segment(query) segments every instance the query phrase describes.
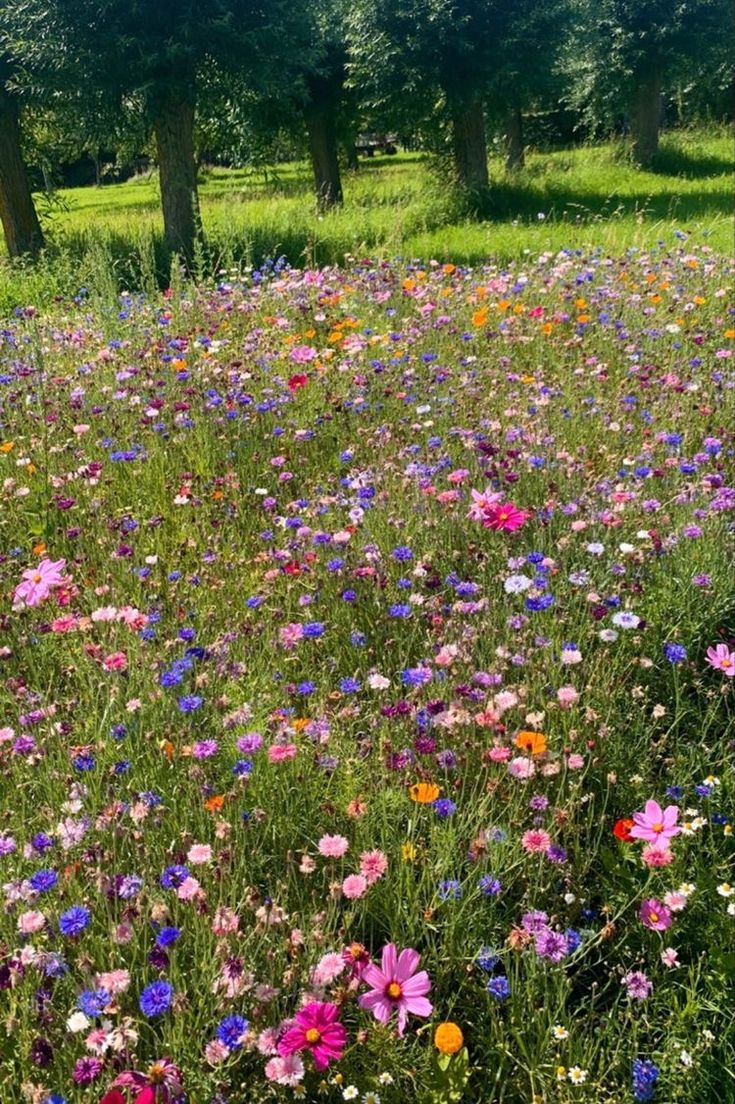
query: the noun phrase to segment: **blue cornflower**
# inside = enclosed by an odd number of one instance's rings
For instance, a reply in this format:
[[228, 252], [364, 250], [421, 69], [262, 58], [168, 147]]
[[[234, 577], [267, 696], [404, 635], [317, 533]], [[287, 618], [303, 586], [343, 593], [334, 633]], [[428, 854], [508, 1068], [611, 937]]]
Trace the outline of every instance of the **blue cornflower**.
[[77, 1008], [86, 1015], [92, 1018], [96, 1017], [102, 1014], [111, 1001], [111, 994], [106, 990], [102, 988], [95, 990], [87, 990], [81, 993], [77, 1001]]
[[489, 946], [482, 946], [478, 952], [476, 958], [476, 963], [484, 972], [491, 973], [500, 962], [500, 958]]
[[343, 591], [341, 597], [343, 601], [348, 602], [354, 602], [357, 598], [357, 592], [353, 589], [347, 589]]
[[36, 834], [32, 838], [31, 843], [34, 850], [40, 853], [53, 847], [54, 845], [54, 840], [48, 834], [41, 832]]
[[58, 927], [62, 935], [74, 937], [78, 935], [88, 927], [91, 918], [91, 914], [89, 910], [82, 906], [73, 906], [59, 916]]
[[393, 558], [400, 562], [407, 562], [413, 558], [413, 552], [408, 546], [397, 546], [392, 552]]
[[139, 1006], [144, 1015], [151, 1018], [164, 1014], [171, 1006], [173, 995], [173, 988], [168, 982], [159, 980], [147, 985], [140, 996]]
[[663, 645], [663, 654], [668, 661], [673, 664], [679, 664], [687, 659], [687, 652], [685, 647], [676, 643], [667, 643]]
[[440, 882], [438, 888], [439, 896], [441, 901], [454, 900], [459, 900], [462, 896], [462, 889], [459, 881], [455, 879], [447, 879]]
[[419, 687], [428, 683], [432, 678], [432, 672], [431, 668], [419, 666], [419, 667], [405, 669], [401, 675], [402, 684], [406, 686], [415, 687]]
[[432, 806], [440, 819], [446, 819], [453, 815], [456, 812], [457, 806], [455, 802], [448, 798], [439, 798], [432, 802]]
[[72, 763], [75, 769], [82, 771], [89, 771], [95, 768], [95, 760], [93, 756], [88, 754], [80, 754], [73, 759]]
[[253, 764], [252, 760], [246, 759], [238, 759], [232, 767], [232, 773], [237, 777], [248, 777], [252, 772], [253, 768]]
[[567, 944], [567, 952], [570, 954], [578, 949], [582, 942], [582, 936], [577, 930], [569, 928], [565, 930], [564, 934]]
[[203, 698], [198, 695], [184, 695], [178, 699], [178, 705], [181, 712], [185, 714], [189, 714], [199, 709], [203, 703]]
[[499, 975], [488, 980], [486, 988], [488, 993], [500, 1002], [508, 998], [510, 994], [510, 987], [508, 979], [505, 975]]
[[533, 612], [542, 612], [548, 609], [553, 605], [555, 600], [552, 594], [546, 593], [536, 597], [529, 597], [525, 599], [525, 606], [528, 611]]
[[166, 868], [161, 876], [160, 883], [164, 889], [178, 889], [181, 885], [189, 876], [189, 871], [187, 867], [183, 865], [174, 864]]
[[239, 1050], [242, 1045], [242, 1037], [248, 1029], [248, 1021], [243, 1017], [239, 1015], [231, 1015], [224, 1018], [218, 1025], [216, 1031], [216, 1035], [220, 1042], [230, 1050]]
[[412, 613], [412, 609], [410, 605], [397, 603], [389, 606], [388, 612], [391, 617], [398, 618], [406, 618], [410, 617]]
[[497, 896], [502, 891], [502, 885], [499, 879], [490, 874], [484, 874], [479, 878], [478, 886], [482, 894], [489, 897]]
[[303, 636], [310, 639], [321, 637], [325, 631], [325, 627], [323, 623], [317, 622], [310, 622], [303, 625]]
[[34, 890], [39, 893], [43, 893], [48, 892], [55, 888], [58, 882], [58, 875], [56, 871], [49, 869], [43, 869], [34, 873], [29, 879], [29, 883]]
[[339, 685], [340, 689], [344, 693], [351, 693], [358, 692], [361, 688], [361, 683], [355, 678], [348, 677], [341, 680]]
[[174, 944], [179, 938], [181, 934], [181, 930], [174, 926], [165, 926], [160, 929], [156, 937], [156, 945], [161, 948], [165, 948]]
[[367, 642], [367, 638], [365, 634], [358, 631], [356, 631], [351, 634], [350, 639], [352, 646], [359, 647], [364, 647]]
[[660, 1075], [659, 1069], [652, 1061], [644, 1059], [634, 1059], [632, 1063], [632, 1087], [634, 1098], [637, 1102], [647, 1102], [653, 1099], [656, 1084]]

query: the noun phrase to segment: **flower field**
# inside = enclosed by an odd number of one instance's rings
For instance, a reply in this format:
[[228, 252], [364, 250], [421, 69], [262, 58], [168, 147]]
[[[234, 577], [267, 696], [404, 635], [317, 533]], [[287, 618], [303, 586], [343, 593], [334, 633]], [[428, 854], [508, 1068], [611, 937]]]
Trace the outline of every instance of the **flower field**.
[[215, 287], [174, 286], [158, 298], [124, 294], [114, 306], [83, 289], [43, 311], [19, 309], [0, 332], [0, 967], [2, 1104], [258, 1104], [275, 1101], [555, 1104], [704, 1104], [735, 1099], [733, 796], [735, 721], [735, 330], [731, 262], [681, 234], [651, 251], [542, 253], [508, 269], [394, 262], [297, 271], [278, 261]]

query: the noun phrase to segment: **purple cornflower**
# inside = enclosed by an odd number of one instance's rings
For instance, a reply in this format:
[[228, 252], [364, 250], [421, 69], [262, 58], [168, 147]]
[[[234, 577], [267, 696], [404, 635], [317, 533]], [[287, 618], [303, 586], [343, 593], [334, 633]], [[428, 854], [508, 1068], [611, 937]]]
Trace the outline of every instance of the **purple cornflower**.
[[644, 1000], [648, 997], [653, 990], [653, 984], [644, 972], [640, 971], [630, 971], [622, 978], [622, 983], [626, 988], [627, 994], [631, 999]]

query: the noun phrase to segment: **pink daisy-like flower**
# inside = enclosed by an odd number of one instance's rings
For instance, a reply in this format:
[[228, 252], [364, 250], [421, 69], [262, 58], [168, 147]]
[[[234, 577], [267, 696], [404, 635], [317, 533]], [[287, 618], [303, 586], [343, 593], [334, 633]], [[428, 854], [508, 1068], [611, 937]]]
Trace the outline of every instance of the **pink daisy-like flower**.
[[735, 652], [731, 652], [727, 645], [719, 642], [716, 646], [708, 648], [706, 656], [707, 662], [714, 668], [721, 671], [728, 677], [735, 678]]
[[56, 561], [45, 559], [40, 562], [36, 568], [28, 569], [22, 573], [22, 582], [15, 588], [14, 601], [22, 603], [29, 607], [35, 607], [48, 596], [52, 588], [61, 585], [64, 579], [63, 572], [67, 562], [63, 559]]
[[648, 800], [643, 812], [633, 812], [634, 825], [630, 831], [631, 838], [640, 839], [653, 844], [665, 844], [682, 830], [675, 825], [679, 814], [678, 806], [673, 805], [667, 806], [664, 811], [655, 800]]
[[514, 532], [521, 529], [530, 516], [528, 512], [518, 508], [511, 502], [491, 505], [483, 511], [482, 523], [484, 528], [500, 532]]
[[670, 910], [661, 902], [656, 899], [646, 899], [641, 904], [639, 911], [639, 917], [644, 926], [655, 931], [663, 931], [668, 930], [672, 923], [672, 918]]
[[364, 895], [368, 887], [367, 879], [361, 874], [353, 874], [345, 878], [342, 884], [342, 892], [345, 897], [349, 899], [359, 899]]
[[305, 1050], [311, 1051], [316, 1069], [320, 1071], [325, 1069], [331, 1060], [340, 1060], [347, 1041], [347, 1031], [339, 1021], [339, 1009], [333, 1002], [311, 1002], [295, 1014], [295, 1023], [284, 1035], [278, 1045], [279, 1055], [285, 1058]]
[[432, 987], [426, 971], [415, 972], [420, 960], [418, 952], [408, 947], [398, 954], [395, 944], [389, 943], [382, 949], [381, 967], [371, 963], [363, 970], [361, 980], [372, 988], [358, 999], [360, 1006], [370, 1011], [379, 1022], [387, 1025], [395, 1009], [398, 1014], [398, 1035], [403, 1036], [409, 1013], [422, 1017], [430, 1016], [434, 1008], [426, 996]]

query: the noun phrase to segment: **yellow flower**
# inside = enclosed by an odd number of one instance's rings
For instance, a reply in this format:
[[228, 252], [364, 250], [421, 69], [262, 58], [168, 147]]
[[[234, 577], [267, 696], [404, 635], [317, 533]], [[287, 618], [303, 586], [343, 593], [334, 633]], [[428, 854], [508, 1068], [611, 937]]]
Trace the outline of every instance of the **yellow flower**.
[[456, 1054], [462, 1048], [464, 1041], [463, 1034], [459, 1026], [452, 1022], [443, 1022], [437, 1026], [434, 1036], [434, 1045], [441, 1054], [448, 1055]]
[[557, 1081], [564, 1081], [566, 1078], [566, 1074], [567, 1072], [565, 1067], [560, 1065], [556, 1070], [556, 1077]]
[[414, 845], [410, 843], [404, 843], [401, 848], [401, 851], [403, 859], [408, 862], [414, 862], [417, 856], [417, 851]]
[[528, 751], [532, 755], [536, 755], [543, 754], [547, 749], [547, 743], [545, 735], [539, 732], [522, 730], [517, 735], [514, 742], [519, 749]]
[[4, 453], [6, 454], [12, 451], [15, 446], [13, 441], [6, 441], [0, 445], [0, 453]]

